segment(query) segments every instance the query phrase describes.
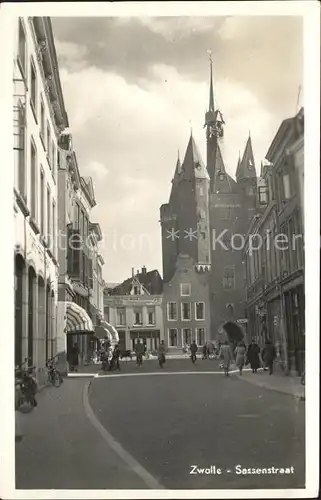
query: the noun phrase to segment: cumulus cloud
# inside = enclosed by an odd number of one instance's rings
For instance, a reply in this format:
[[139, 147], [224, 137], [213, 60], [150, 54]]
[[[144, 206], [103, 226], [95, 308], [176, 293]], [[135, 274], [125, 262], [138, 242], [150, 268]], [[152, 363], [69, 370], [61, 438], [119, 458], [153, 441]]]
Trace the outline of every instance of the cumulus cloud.
[[[226, 120], [224, 154], [227, 170], [234, 176], [239, 150], [243, 152], [250, 130], [258, 169], [281, 120], [294, 114], [298, 87], [302, 69], [301, 27], [299, 19], [201, 18], [150, 18], [146, 19], [120, 18], [54, 20], [62, 84], [80, 170], [83, 175], [92, 175], [97, 203], [91, 217], [100, 223], [105, 237], [102, 252], [106, 262], [104, 273], [107, 281], [120, 281], [128, 276], [132, 267], [139, 267], [143, 264], [161, 270], [159, 206], [168, 201], [178, 148], [183, 159], [191, 129], [205, 163], [206, 159], [205, 133], [203, 128], [205, 111], [208, 105], [208, 81], [209, 71], [206, 50], [212, 46], [214, 63], [216, 105], [220, 108]], [[286, 75], [281, 71], [281, 67], [286, 67]]]

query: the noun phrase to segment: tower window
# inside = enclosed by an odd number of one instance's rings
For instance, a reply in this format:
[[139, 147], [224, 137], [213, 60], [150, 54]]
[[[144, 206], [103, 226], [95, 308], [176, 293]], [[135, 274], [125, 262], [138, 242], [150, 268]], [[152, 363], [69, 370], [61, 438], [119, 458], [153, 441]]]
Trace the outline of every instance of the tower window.
[[231, 217], [231, 207], [225, 207], [220, 209], [220, 218], [224, 220], [229, 220]]
[[260, 186], [259, 189], [259, 201], [260, 205], [268, 205], [269, 201], [269, 187], [267, 186]]
[[181, 296], [190, 296], [191, 294], [191, 284], [189, 283], [181, 283], [181, 287], [180, 285], [181, 291]]
[[198, 320], [205, 320], [205, 303], [203, 302], [196, 302], [195, 305], [195, 319]]
[[172, 328], [168, 330], [168, 342], [169, 346], [176, 347], [178, 344], [178, 333], [177, 328]]
[[191, 303], [187, 302], [185, 302], [181, 304], [181, 319], [184, 321], [190, 321], [191, 319]]
[[234, 266], [227, 266], [224, 268], [223, 275], [223, 288], [226, 290], [231, 290], [235, 289], [235, 270]]
[[173, 321], [177, 320], [177, 303], [175, 302], [168, 302], [167, 305], [167, 317], [168, 321]]

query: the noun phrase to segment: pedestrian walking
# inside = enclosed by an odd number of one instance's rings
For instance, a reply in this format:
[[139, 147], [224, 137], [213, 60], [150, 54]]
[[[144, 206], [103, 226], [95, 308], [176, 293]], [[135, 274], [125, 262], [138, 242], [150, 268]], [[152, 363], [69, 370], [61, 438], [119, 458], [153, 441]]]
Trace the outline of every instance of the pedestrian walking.
[[242, 375], [242, 371], [244, 367], [245, 361], [246, 351], [246, 347], [244, 341], [240, 341], [242, 342], [239, 342], [235, 350], [236, 364], [236, 365], [239, 370], [240, 375]]
[[261, 328], [261, 338], [265, 340], [264, 341], [265, 343], [268, 338], [268, 332], [266, 322], [266, 321], [263, 317]]
[[109, 370], [111, 371], [115, 366], [116, 364], [117, 369], [120, 370], [120, 362], [119, 364], [120, 352], [119, 346], [120, 345], [116, 344], [113, 351], [112, 356], [112, 358], [109, 365]]
[[206, 344], [204, 344], [202, 350], [203, 354], [202, 359], [203, 360], [207, 359], [208, 355], [208, 348]]
[[259, 356], [260, 352], [260, 349], [258, 345], [254, 339], [253, 338], [251, 343], [248, 347], [247, 354], [247, 362], [250, 363], [251, 369], [252, 369], [252, 373], [257, 373], [257, 371], [260, 366], [261, 365]]
[[76, 372], [78, 371], [79, 359], [79, 353], [80, 353], [77, 341], [72, 347], [70, 351], [69, 357], [69, 361], [70, 371], [72, 372]]
[[139, 339], [137, 339], [137, 342], [135, 346], [136, 360], [136, 362], [139, 366], [142, 365], [143, 361], [144, 347], [145, 349], [144, 343]]
[[194, 339], [190, 347], [191, 353], [191, 359], [193, 364], [195, 364], [196, 359], [196, 355], [198, 348], [198, 347], [195, 340]]
[[276, 351], [275, 347], [270, 339], [267, 339], [265, 345], [265, 346], [262, 352], [262, 358], [265, 366], [269, 371], [270, 376], [273, 372], [273, 364], [276, 357]]
[[222, 361], [225, 376], [229, 376], [229, 367], [231, 363], [232, 359], [232, 355], [228, 340], [227, 342], [226, 340], [221, 346], [219, 356]]
[[159, 365], [162, 369], [163, 367], [164, 362], [165, 364], [166, 359], [165, 357], [166, 349], [165, 345], [163, 340], [162, 340], [159, 346], [158, 351], [158, 357]]

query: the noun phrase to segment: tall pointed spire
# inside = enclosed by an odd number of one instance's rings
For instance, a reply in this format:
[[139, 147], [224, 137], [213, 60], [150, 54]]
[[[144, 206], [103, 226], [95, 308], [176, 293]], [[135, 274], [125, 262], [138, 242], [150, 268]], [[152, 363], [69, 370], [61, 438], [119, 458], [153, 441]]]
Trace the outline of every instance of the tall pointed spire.
[[249, 135], [245, 148], [242, 159], [237, 168], [236, 175], [237, 180], [248, 178], [255, 178], [256, 176], [255, 162], [254, 158], [252, 145], [251, 136]]
[[209, 105], [209, 111], [215, 112], [214, 111], [214, 100], [213, 81], [213, 63], [211, 53], [210, 51], [210, 58], [209, 56], [210, 62], [210, 86]]

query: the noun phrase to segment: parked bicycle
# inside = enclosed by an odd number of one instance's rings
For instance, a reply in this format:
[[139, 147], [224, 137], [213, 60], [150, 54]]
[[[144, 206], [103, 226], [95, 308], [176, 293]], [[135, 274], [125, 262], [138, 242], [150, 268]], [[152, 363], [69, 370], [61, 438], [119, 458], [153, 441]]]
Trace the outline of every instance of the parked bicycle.
[[57, 361], [56, 357], [53, 357], [48, 359], [46, 364], [47, 368], [48, 378], [48, 383], [58, 388], [63, 382], [63, 378], [57, 369]]
[[35, 366], [28, 366], [30, 359], [25, 357], [25, 361], [16, 366], [15, 371], [15, 409], [21, 412], [25, 413], [29, 413], [37, 404], [35, 396], [37, 392], [37, 382], [34, 376]]

